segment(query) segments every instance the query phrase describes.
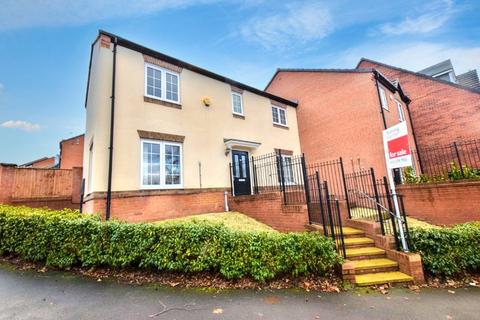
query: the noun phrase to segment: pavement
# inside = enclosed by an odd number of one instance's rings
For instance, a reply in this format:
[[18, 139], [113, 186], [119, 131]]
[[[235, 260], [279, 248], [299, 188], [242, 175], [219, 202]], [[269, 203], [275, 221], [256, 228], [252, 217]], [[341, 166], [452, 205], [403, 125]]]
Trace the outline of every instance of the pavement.
[[217, 293], [211, 290], [170, 288], [151, 285], [138, 286], [118, 283], [111, 281], [99, 281], [61, 272], [53, 272], [39, 273], [35, 271], [24, 271], [14, 270], [11, 266], [0, 265], [0, 319], [187, 319], [327, 319], [400, 319], [404, 320], [417, 319], [480, 319], [480, 288], [466, 288], [450, 290], [442, 289], [422, 289], [419, 294], [402, 288], [394, 288], [386, 295], [376, 292], [368, 292], [364, 289], [338, 293], [308, 292], [301, 290], [225, 290]]

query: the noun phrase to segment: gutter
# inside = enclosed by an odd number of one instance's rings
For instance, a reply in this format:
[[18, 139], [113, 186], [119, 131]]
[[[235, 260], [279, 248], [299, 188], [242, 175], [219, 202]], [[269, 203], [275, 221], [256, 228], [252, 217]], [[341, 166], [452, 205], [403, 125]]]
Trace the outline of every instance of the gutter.
[[111, 203], [112, 175], [113, 157], [114, 132], [114, 125], [115, 103], [115, 90], [116, 68], [117, 44], [117, 37], [113, 37], [113, 56], [112, 77], [111, 100], [111, 106], [110, 129], [109, 157], [108, 168], [108, 182], [106, 200], [106, 214], [105, 218], [107, 221], [110, 219]]

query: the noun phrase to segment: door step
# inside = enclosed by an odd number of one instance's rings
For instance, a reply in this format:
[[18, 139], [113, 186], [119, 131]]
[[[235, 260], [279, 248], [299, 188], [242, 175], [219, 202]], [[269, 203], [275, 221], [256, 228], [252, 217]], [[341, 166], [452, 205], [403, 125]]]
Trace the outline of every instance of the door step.
[[393, 283], [412, 282], [413, 278], [407, 274], [397, 271], [392, 272], [370, 273], [358, 275], [355, 275], [355, 281], [356, 285], [361, 286], [367, 286], [381, 284], [389, 283]]

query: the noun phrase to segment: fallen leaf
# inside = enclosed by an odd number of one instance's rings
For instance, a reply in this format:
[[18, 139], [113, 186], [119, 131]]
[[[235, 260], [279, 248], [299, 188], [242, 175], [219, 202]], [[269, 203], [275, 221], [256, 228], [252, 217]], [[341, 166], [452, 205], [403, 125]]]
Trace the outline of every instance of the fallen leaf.
[[215, 314], [221, 314], [223, 313], [223, 309], [219, 308], [214, 308], [216, 309], [213, 309], [212, 313]]
[[451, 290], [448, 290], [448, 293], [455, 294], [455, 291]]

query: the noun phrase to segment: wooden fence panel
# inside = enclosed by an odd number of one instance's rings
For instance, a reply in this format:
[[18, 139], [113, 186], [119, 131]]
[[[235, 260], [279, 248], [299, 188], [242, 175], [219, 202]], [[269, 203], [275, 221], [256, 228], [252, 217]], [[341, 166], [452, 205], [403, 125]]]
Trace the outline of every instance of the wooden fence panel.
[[12, 199], [50, 198], [57, 198], [72, 197], [72, 170], [46, 169], [16, 168], [14, 175]]

